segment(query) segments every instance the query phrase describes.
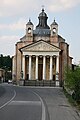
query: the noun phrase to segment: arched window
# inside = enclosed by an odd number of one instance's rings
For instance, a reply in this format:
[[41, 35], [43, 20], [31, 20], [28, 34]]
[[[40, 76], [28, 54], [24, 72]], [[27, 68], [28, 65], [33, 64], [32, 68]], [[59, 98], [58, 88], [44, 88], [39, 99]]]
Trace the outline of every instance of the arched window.
[[28, 33], [31, 33], [31, 28], [28, 28]]
[[53, 28], [53, 32], [56, 33], [56, 28]]

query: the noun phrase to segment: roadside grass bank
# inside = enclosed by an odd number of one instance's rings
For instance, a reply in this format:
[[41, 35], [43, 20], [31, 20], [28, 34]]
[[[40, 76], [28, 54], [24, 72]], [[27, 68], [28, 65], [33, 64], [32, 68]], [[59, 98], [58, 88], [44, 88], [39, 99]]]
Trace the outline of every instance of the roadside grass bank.
[[64, 89], [63, 90], [63, 91], [70, 104], [74, 107], [76, 107], [80, 112], [80, 101], [78, 102], [76, 102], [68, 92]]

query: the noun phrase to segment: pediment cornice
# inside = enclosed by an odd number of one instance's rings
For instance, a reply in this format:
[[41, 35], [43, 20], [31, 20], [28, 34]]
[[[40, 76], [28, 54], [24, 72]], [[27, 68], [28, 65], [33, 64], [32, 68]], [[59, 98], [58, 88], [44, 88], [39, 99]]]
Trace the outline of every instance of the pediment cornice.
[[62, 51], [57, 47], [44, 41], [38, 41], [38, 42], [31, 44], [22, 48], [21, 47], [21, 51], [25, 52], [29, 51], [33, 52], [38, 51], [43, 52], [47, 51], [46, 52], [48, 51], [49, 52], [57, 52]]

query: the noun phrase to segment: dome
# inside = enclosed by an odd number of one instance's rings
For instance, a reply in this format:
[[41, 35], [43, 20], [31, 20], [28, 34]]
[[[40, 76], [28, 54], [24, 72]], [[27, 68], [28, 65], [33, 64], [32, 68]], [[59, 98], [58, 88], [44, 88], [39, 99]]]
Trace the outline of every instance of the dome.
[[36, 29], [50, 29], [48, 25], [47, 24], [47, 19], [48, 19], [47, 15], [44, 11], [44, 9], [42, 9], [42, 11], [39, 15], [38, 20], [39, 18], [39, 23], [36, 27]]
[[39, 17], [47, 17], [47, 15], [44, 11], [44, 9], [42, 9], [42, 11], [39, 15]]

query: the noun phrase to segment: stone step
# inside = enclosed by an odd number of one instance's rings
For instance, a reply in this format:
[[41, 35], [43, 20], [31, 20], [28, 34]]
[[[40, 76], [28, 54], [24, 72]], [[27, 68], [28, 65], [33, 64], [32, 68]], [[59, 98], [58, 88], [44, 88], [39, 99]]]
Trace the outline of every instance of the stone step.
[[54, 86], [55, 88], [55, 81], [45, 80], [40, 80], [42, 81], [36, 80], [38, 81], [34, 80], [25, 80], [25, 84], [23, 85], [28, 86]]

